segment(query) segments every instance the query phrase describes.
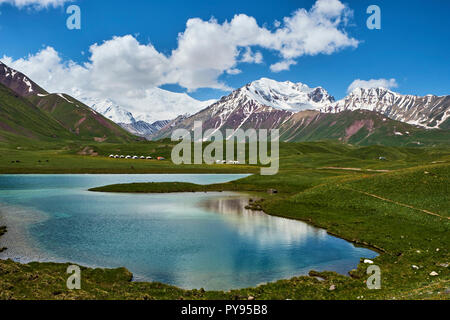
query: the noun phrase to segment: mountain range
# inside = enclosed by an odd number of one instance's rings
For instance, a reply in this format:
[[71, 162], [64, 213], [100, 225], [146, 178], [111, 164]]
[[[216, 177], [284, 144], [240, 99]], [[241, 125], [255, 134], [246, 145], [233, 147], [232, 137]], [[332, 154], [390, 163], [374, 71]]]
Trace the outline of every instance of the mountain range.
[[173, 93], [157, 88], [153, 89], [154, 105], [175, 109], [180, 105], [188, 105], [189, 109], [201, 111], [179, 116], [171, 120], [164, 119], [155, 121], [150, 113], [130, 111], [107, 98], [100, 99], [84, 98], [76, 99], [63, 93], [48, 93], [25, 75], [0, 62], [0, 140], [11, 141], [16, 135], [31, 138], [87, 140], [114, 142], [124, 142], [142, 139], [137, 136], [155, 140], [170, 137], [174, 130], [180, 128], [192, 130], [195, 121], [202, 121], [204, 129], [214, 129], [225, 134], [227, 130], [248, 129], [279, 129], [282, 141], [305, 141], [329, 139], [358, 144], [423, 145], [449, 141], [450, 116], [450, 96], [424, 96], [402, 95], [383, 88], [356, 89], [343, 99], [337, 101], [322, 87], [311, 88], [303, 83], [281, 82], [265, 78], [249, 83], [217, 101], [198, 101], [185, 94]]
[[311, 88], [302, 83], [280, 82], [263, 78], [234, 91], [210, 106], [191, 116], [173, 121], [151, 136], [152, 139], [168, 138], [175, 129], [180, 128], [192, 130], [195, 121], [202, 121], [204, 129], [220, 130], [225, 137], [227, 129], [235, 130], [252, 128], [261, 129], [280, 129], [282, 141], [303, 141], [331, 139], [358, 144], [366, 144], [388, 141], [392, 144], [405, 143], [420, 145], [426, 137], [438, 136], [443, 140], [449, 132], [445, 129], [450, 129], [450, 96], [439, 97], [433, 96], [420, 97], [409, 95], [402, 95], [383, 88], [371, 89], [357, 89], [344, 99], [337, 101], [322, 87]]

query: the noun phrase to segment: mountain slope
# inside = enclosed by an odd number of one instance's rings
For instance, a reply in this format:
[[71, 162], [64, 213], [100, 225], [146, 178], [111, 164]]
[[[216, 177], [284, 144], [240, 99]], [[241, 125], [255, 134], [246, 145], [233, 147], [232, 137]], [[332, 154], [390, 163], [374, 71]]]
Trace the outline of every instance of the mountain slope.
[[[124, 129], [133, 134], [138, 136], [145, 137], [155, 133], [170, 122], [170, 120], [165, 120], [155, 121], [150, 123], [143, 120], [139, 120], [129, 111], [123, 108], [109, 99], [87, 99], [90, 108], [119, 125]], [[136, 116], [141, 119], [150, 119], [151, 116], [140, 115]]]
[[227, 129], [246, 129], [250, 128], [267, 129], [277, 128], [294, 114], [294, 111], [318, 107], [326, 105], [334, 101], [334, 98], [329, 95], [324, 89], [318, 88], [312, 89], [305, 85], [300, 83], [285, 82], [281, 83], [269, 79], [263, 78], [239, 89], [203, 110], [188, 118], [171, 125], [165, 127], [156, 134], [151, 137], [157, 139], [169, 137], [174, 128], [193, 129], [194, 121], [202, 121], [205, 129], [214, 129], [219, 130], [225, 135]]
[[103, 99], [105, 100], [97, 99], [84, 99], [85, 103], [92, 109], [97, 112], [101, 114], [105, 117], [118, 124], [122, 123], [129, 124], [136, 122], [134, 115], [130, 112], [121, 107], [110, 99]]
[[17, 94], [22, 97], [25, 97], [38, 94], [46, 94], [47, 92], [23, 74], [7, 66], [0, 61], [0, 83], [14, 91]]
[[378, 113], [367, 110], [358, 110], [352, 111], [348, 110], [340, 113], [321, 113], [317, 111], [310, 111], [300, 112], [296, 114], [283, 124], [280, 129], [280, 140], [290, 142], [328, 140], [336, 140], [348, 143], [360, 145], [371, 145], [378, 144], [390, 146], [415, 146], [439, 144], [444, 144], [448, 145], [450, 141], [450, 131], [446, 130], [428, 130], [390, 119]]
[[[9, 109], [2, 114], [1, 123], [9, 123], [13, 122], [22, 126], [26, 130], [15, 130], [14, 127], [4, 125], [3, 131], [15, 135], [27, 136], [31, 138], [40, 138], [45, 130], [48, 137], [59, 136], [74, 140], [87, 140], [125, 142], [136, 138], [119, 126], [88, 107], [79, 101], [65, 94], [49, 94], [24, 75], [0, 63], [0, 82], [4, 87], [2, 96], [0, 100], [0, 106], [8, 103]], [[31, 113], [32, 121], [25, 121], [27, 112]], [[4, 90], [5, 88], [9, 89], [9, 94]], [[54, 132], [46, 129], [54, 128]], [[65, 130], [66, 134], [61, 133]]]
[[[263, 78], [233, 92], [209, 107], [190, 117], [179, 117], [151, 137], [154, 139], [169, 138], [175, 129], [181, 128], [189, 130], [193, 129], [195, 121], [201, 121], [203, 125], [203, 130], [210, 129], [221, 132], [224, 138], [230, 138], [226, 134], [226, 129], [280, 129], [281, 141], [288, 141], [338, 140], [344, 142], [363, 145], [374, 144], [399, 145], [448, 144], [450, 140], [449, 130], [429, 130], [399, 121], [394, 120], [389, 117], [401, 116], [398, 109], [393, 110], [384, 105], [395, 100], [386, 97], [376, 104], [384, 109], [370, 110], [365, 110], [364, 104], [357, 103], [357, 95], [351, 96], [347, 103], [353, 106], [341, 109], [337, 107], [332, 109], [331, 105], [339, 105], [343, 102], [333, 103], [334, 99], [323, 88], [310, 89], [305, 85], [288, 82], [281, 83]], [[440, 108], [434, 108], [428, 115], [434, 114]], [[389, 116], [383, 115], [376, 111], [385, 111]], [[296, 113], [291, 110], [303, 110]]]
[[108, 141], [128, 141], [133, 139], [132, 135], [116, 124], [77, 100], [65, 94], [50, 94], [46, 95], [39, 95], [27, 97], [32, 103], [50, 115], [60, 123], [68, 130], [77, 136], [84, 139], [92, 139], [99, 142]]
[[184, 107], [188, 106], [192, 110], [198, 110], [206, 106], [213, 104], [216, 100], [200, 101], [196, 100], [185, 94], [171, 92], [157, 88], [149, 89], [152, 100], [148, 112], [134, 111], [132, 112], [109, 99], [83, 98], [82, 100], [94, 110], [119, 125], [130, 133], [143, 137], [148, 137], [155, 133], [168, 124], [171, 120], [154, 120], [151, 112], [150, 107], [163, 108], [170, 110], [178, 110], [180, 106]]
[[450, 96], [440, 96], [428, 95], [423, 97], [411, 95], [402, 95], [383, 88], [377, 88], [367, 89], [357, 88], [345, 98], [320, 110], [322, 111], [336, 113], [348, 110], [353, 110], [364, 109], [378, 112], [392, 119], [428, 128], [448, 128], [450, 117]]
[[6, 142], [11, 141], [16, 141], [21, 138], [52, 141], [56, 138], [66, 139], [70, 139], [72, 134], [63, 127], [60, 123], [31, 103], [26, 99], [19, 96], [13, 91], [0, 83], [0, 141]]
[[171, 122], [170, 120], [162, 120], [160, 121], [156, 121], [152, 123], [148, 123], [144, 121], [136, 121], [128, 124], [126, 123], [118, 123], [120, 126], [129, 132], [138, 136], [147, 137], [157, 133], [157, 132]]

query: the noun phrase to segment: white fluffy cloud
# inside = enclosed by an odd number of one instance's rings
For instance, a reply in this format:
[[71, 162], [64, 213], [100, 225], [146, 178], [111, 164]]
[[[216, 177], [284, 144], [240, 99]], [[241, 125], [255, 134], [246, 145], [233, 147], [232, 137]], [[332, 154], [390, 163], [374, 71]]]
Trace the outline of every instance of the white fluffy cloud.
[[146, 89], [159, 86], [166, 83], [169, 62], [167, 57], [160, 53], [151, 45], [141, 45], [131, 34], [123, 37], [116, 37], [101, 44], [95, 44], [90, 47], [90, 54], [89, 61], [83, 64], [78, 64], [72, 61], [63, 61], [59, 53], [53, 47], [47, 47], [36, 54], [23, 58], [15, 60], [5, 56], [1, 59], [4, 63], [26, 74], [46, 89], [55, 92], [64, 92], [77, 96], [81, 94], [99, 96], [109, 93], [113, 94], [116, 92], [129, 97], [137, 98], [143, 94]]
[[259, 64], [263, 62], [263, 57], [262, 53], [258, 51], [254, 53], [250, 47], [247, 47], [244, 53], [240, 62], [250, 63], [254, 63]]
[[[263, 60], [261, 49], [270, 50], [281, 59], [270, 67], [273, 72], [288, 70], [301, 56], [333, 53], [344, 48], [357, 47], [359, 41], [348, 36], [345, 30], [346, 22], [351, 15], [351, 10], [338, 0], [317, 0], [310, 10], [299, 9], [281, 22], [275, 22], [272, 30], [258, 24], [255, 18], [242, 14], [234, 16], [232, 20], [221, 23], [214, 19], [206, 21], [198, 18], [188, 19], [185, 30], [178, 35], [178, 45], [169, 55], [158, 52], [153, 45], [140, 43], [134, 36], [128, 35], [111, 39], [90, 47], [87, 62], [81, 64], [62, 59], [60, 54], [51, 46], [27, 57], [15, 60], [5, 56], [1, 59], [8, 65], [28, 75], [50, 92], [65, 92], [76, 97], [109, 98], [126, 107], [133, 106], [139, 100], [142, 108], [151, 103], [148, 97], [148, 89], [167, 84], [177, 84], [191, 91], [201, 88], [232, 89], [218, 79], [224, 74], [234, 75], [241, 72], [238, 65], [248, 63], [261, 64]], [[46, 6], [62, 4], [64, 0], [0, 0], [19, 5], [36, 4]], [[179, 110], [183, 112], [193, 110]]]
[[0, 5], [3, 4], [8, 4], [13, 5], [20, 8], [27, 7], [32, 7], [40, 9], [42, 8], [53, 7], [57, 7], [63, 5], [67, 2], [71, 2], [73, 0], [0, 0]]
[[284, 60], [277, 63], [271, 65], [270, 68], [272, 72], [279, 72], [289, 70], [291, 65], [293, 65], [297, 64], [297, 62], [293, 60], [289, 59], [291, 60]]
[[242, 14], [237, 15], [230, 21], [226, 21], [221, 24], [215, 19], [205, 21], [197, 18], [188, 20], [185, 31], [179, 34], [178, 41], [178, 48], [173, 51], [170, 60], [174, 70], [171, 75], [176, 82], [192, 91], [204, 86], [222, 89], [227, 86], [217, 80], [220, 75], [235, 68], [238, 63], [260, 63], [264, 60], [260, 51], [253, 52], [252, 48], [257, 47], [273, 51], [280, 56], [282, 60], [272, 65], [271, 69], [276, 72], [288, 70], [290, 66], [296, 64], [295, 59], [306, 55], [331, 54], [344, 48], [358, 46], [358, 41], [348, 36], [344, 29], [352, 12], [349, 8], [338, 0], [317, 0], [311, 10], [299, 9], [290, 16], [284, 18], [282, 23], [275, 21], [275, 31], [259, 26], [255, 18]]
[[381, 87], [383, 88], [390, 89], [398, 87], [398, 85], [396, 79], [385, 79], [381, 78], [383, 79], [377, 79], [365, 80], [357, 79], [353, 81], [350, 85], [347, 90], [348, 92], [349, 93], [358, 88], [368, 89], [373, 88], [377, 88]]

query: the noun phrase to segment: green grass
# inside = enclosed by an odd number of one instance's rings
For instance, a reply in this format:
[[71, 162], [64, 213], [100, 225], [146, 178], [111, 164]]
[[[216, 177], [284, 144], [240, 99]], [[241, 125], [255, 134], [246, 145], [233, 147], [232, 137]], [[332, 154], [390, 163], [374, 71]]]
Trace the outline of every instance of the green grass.
[[200, 185], [189, 183], [175, 182], [171, 183], [165, 182], [159, 183], [142, 183], [122, 184], [110, 185], [108, 186], [89, 189], [89, 191], [98, 192], [106, 192], [129, 193], [166, 193], [189, 192], [196, 192], [217, 191], [214, 186], [204, 185]]
[[[235, 172], [248, 173], [259, 173], [259, 167], [252, 165], [185, 165], [179, 166], [172, 164], [170, 159], [172, 149], [175, 143], [168, 140], [152, 142], [148, 141], [140, 141], [124, 144], [103, 143], [72, 141], [61, 141], [57, 143], [43, 142], [36, 144], [19, 140], [14, 143], [0, 143], [0, 173], [158, 173], [215, 173], [231, 173]], [[290, 172], [297, 172], [304, 169], [315, 169], [332, 166], [345, 167], [354, 167], [366, 169], [397, 169], [420, 165], [426, 165], [436, 161], [450, 161], [450, 148], [414, 148], [374, 146], [368, 147], [359, 147], [333, 142], [307, 142], [303, 143], [280, 143], [280, 175], [284, 176], [288, 184], [297, 184], [290, 177]], [[112, 159], [107, 158], [110, 154], [148, 156], [156, 157], [160, 156], [165, 157], [167, 161], [159, 161]], [[387, 161], [377, 160], [381, 156], [387, 157]], [[311, 172], [312, 180], [314, 175], [322, 175], [322, 173]], [[262, 183], [274, 178], [268, 177]]]
[[[170, 155], [173, 144], [156, 142], [137, 142], [124, 145], [108, 144], [97, 144], [93, 143], [85, 144], [76, 143], [62, 146], [56, 145], [40, 145], [46, 149], [41, 150], [21, 144], [13, 149], [0, 146], [0, 174], [14, 173], [18, 174], [35, 173], [58, 173], [62, 174], [69, 173], [111, 173], [115, 174], [126, 173], [134, 174], [143, 173], [247, 173], [257, 172], [258, 167], [242, 165], [236, 166], [224, 166], [214, 165], [210, 166], [200, 165], [174, 165], [170, 160]], [[150, 160], [109, 159], [109, 154], [138, 155], [150, 155], [155, 158], [159, 156], [166, 157], [166, 161]], [[94, 156], [88, 154], [90, 153], [99, 154]], [[87, 156], [81, 153], [88, 153]]]
[[[251, 296], [257, 299], [338, 299], [346, 296], [350, 299], [354, 299], [358, 296], [365, 295], [366, 291], [361, 285], [348, 284], [348, 277], [328, 272], [318, 273], [314, 272], [310, 274], [326, 279], [321, 281], [314, 277], [298, 277], [288, 280], [283, 280], [254, 288], [227, 291], [229, 292], [207, 291], [202, 289], [184, 290], [171, 286], [159, 283], [141, 283], [131, 282], [132, 274], [124, 268], [114, 269], [97, 269], [81, 268], [82, 280], [82, 289], [69, 291], [66, 287], [67, 276], [66, 271], [69, 264], [41, 263], [33, 263], [22, 265], [9, 260], [0, 262], [0, 299], [47, 300], [96, 299], [109, 300], [107, 299], [152, 300], [160, 299], [169, 300], [205, 300], [210, 299], [233, 300], [245, 300]], [[329, 288], [332, 283], [337, 287], [336, 291], [330, 292]]]
[[[137, 138], [110, 120], [100, 115], [81, 102], [67, 95], [62, 95], [66, 98], [63, 98], [57, 94], [50, 94], [43, 97], [35, 96], [28, 97], [28, 100], [49, 116], [53, 118], [74, 136], [72, 139], [76, 140], [81, 139], [93, 141], [96, 138], [104, 138], [108, 141], [121, 142], [130, 142]], [[68, 102], [67, 99], [73, 103]]]
[[122, 143], [134, 141], [139, 138], [132, 135], [116, 124], [109, 120], [95, 113], [91, 109], [75, 99], [69, 98], [75, 103], [70, 103], [56, 94], [48, 95], [44, 97], [34, 96], [23, 98], [0, 83], [0, 143], [6, 143], [8, 147], [17, 144], [32, 146], [43, 144], [71, 143], [71, 141], [85, 142], [100, 139], [112, 142], [118, 142]]
[[[128, 192], [194, 192], [230, 190], [264, 192], [271, 188], [279, 190], [279, 194], [258, 193], [265, 200], [258, 203], [267, 214], [305, 221], [326, 230], [331, 234], [377, 250], [381, 253], [374, 261], [382, 270], [382, 290], [368, 290], [365, 285], [367, 264], [362, 263], [346, 277], [332, 272], [316, 273], [246, 289], [221, 292], [198, 290], [185, 290], [158, 283], [135, 283], [130, 281], [132, 275], [125, 269], [104, 270], [96, 269], [83, 269], [83, 283], [81, 291], [69, 291], [65, 287], [67, 265], [54, 263], [21, 265], [11, 261], [0, 261], [0, 298], [31, 299], [246, 299], [250, 296], [261, 299], [448, 299], [446, 292], [450, 286], [449, 251], [450, 236], [448, 188], [450, 175], [449, 150], [444, 148], [357, 147], [349, 145], [327, 142], [282, 144], [280, 152], [280, 173], [274, 176], [261, 176], [257, 174], [229, 183], [206, 186], [183, 183], [163, 183], [116, 185], [97, 189], [97, 191]], [[14, 156], [42, 157], [45, 153], [51, 162], [43, 164], [48, 172], [55, 170], [103, 170], [107, 172], [135, 172], [126, 167], [132, 164], [143, 172], [153, 170], [161, 172], [175, 170], [171, 162], [128, 162], [132, 160], [110, 160], [104, 156], [120, 148], [126, 153], [138, 153], [155, 149], [159, 154], [171, 149], [166, 141], [125, 145], [103, 145], [98, 148], [99, 157], [78, 156], [79, 145], [64, 151], [58, 150], [53, 154], [40, 150], [9, 150]], [[213, 166], [185, 166], [186, 170], [212, 172], [219, 170], [257, 170], [256, 166]], [[0, 171], [18, 169], [15, 165], [23, 165], [24, 172], [33, 168], [33, 161], [10, 165], [1, 154]], [[322, 168], [331, 167], [391, 170], [385, 173], [367, 171], [335, 170]], [[438, 272], [438, 277], [429, 276], [432, 271]], [[376, 160], [380, 156], [385, 156], [387, 161]], [[337, 290], [329, 291], [330, 285], [335, 285]], [[320, 276], [326, 280], [320, 281], [313, 276]]]
[[427, 210], [437, 214], [450, 217], [450, 191], [449, 187], [450, 177], [450, 171], [447, 165], [437, 165], [418, 167], [391, 173], [378, 175], [365, 179], [357, 180], [347, 184], [348, 187], [357, 190], [376, 195], [397, 202], [406, 204], [423, 210]]
[[[23, 98], [18, 97], [13, 91], [0, 84], [0, 99], [1, 103], [0, 114], [0, 142], [13, 142], [22, 141], [29, 144], [32, 140], [40, 140], [44, 142], [49, 142], [56, 140], [51, 137], [57, 137], [60, 139], [70, 139], [70, 133], [66, 130], [53, 118], [39, 109]], [[45, 126], [41, 125], [45, 122]]]

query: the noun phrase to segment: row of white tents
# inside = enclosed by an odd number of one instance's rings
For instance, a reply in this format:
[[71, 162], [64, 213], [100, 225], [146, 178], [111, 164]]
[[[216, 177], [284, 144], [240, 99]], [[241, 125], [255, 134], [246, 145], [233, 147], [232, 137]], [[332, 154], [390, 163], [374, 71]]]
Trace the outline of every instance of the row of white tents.
[[134, 156], [126, 155], [128, 156], [120, 155], [114, 155], [112, 153], [109, 157], [109, 158], [122, 159], [138, 159], [149, 160], [154, 159], [150, 156]]
[[[134, 156], [126, 155], [128, 156], [120, 155], [116, 155], [112, 154], [108, 156], [110, 157], [108, 158], [119, 159], [132, 159], [137, 160], [135, 159], [149, 160], [154, 159], [150, 156]], [[239, 161], [229, 160], [230, 161], [222, 160], [216, 160], [216, 164], [228, 164], [237, 165], [241, 163]], [[156, 158], [159, 160], [165, 160], [165, 158], [161, 157]]]
[[[113, 154], [109, 155], [109, 158], [118, 159], [133, 159], [135, 160], [140, 159], [145, 160], [149, 160], [154, 159], [150, 156], [134, 156], [126, 155], [128, 156], [120, 155], [116, 155]], [[216, 160], [216, 164], [228, 164], [237, 165], [241, 163], [239, 161], [229, 160], [230, 161], [222, 160]], [[165, 160], [165, 158], [161, 157], [156, 158], [159, 160]]]
[[228, 160], [230, 161], [222, 160], [216, 160], [216, 164], [231, 164], [236, 165], [241, 163], [238, 161]]

